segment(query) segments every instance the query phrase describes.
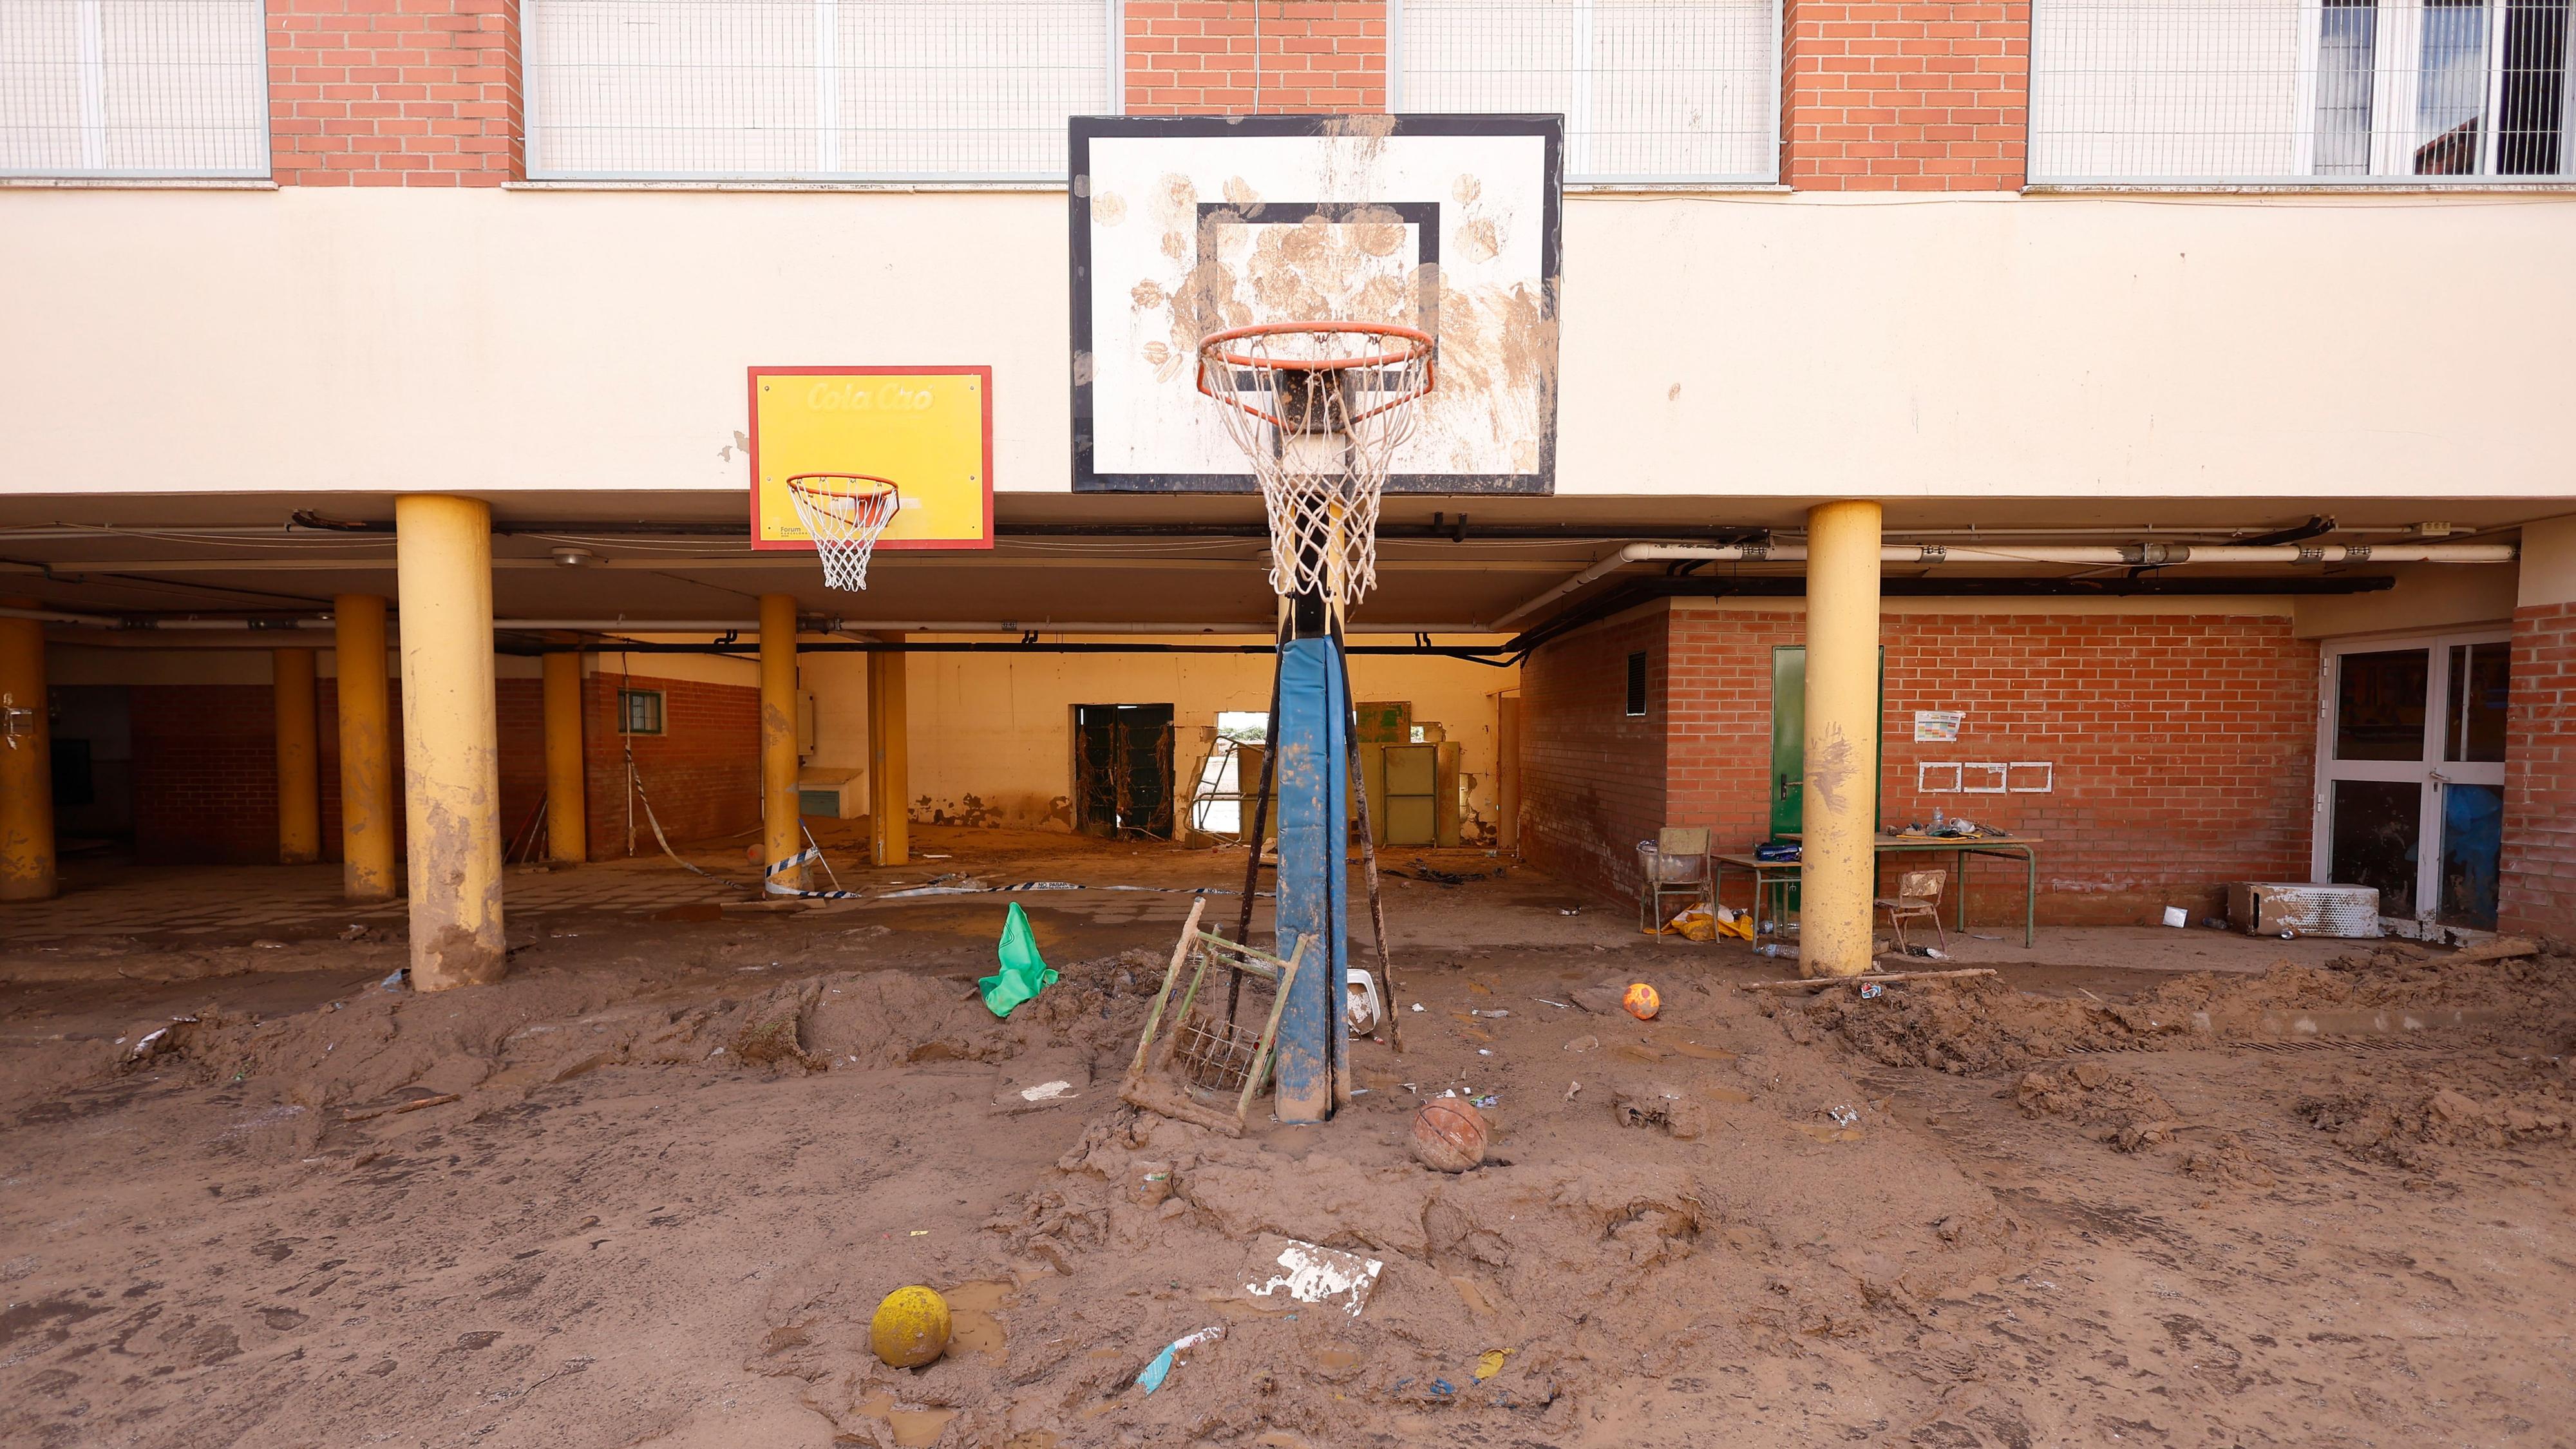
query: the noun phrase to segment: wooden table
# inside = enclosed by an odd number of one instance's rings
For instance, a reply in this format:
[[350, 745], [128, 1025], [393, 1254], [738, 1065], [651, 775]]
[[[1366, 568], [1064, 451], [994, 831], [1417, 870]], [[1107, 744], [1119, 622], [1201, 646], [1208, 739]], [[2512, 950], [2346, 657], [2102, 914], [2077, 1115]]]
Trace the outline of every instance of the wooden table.
[[[2036, 846], [2044, 841], [2035, 837], [1954, 837], [1883, 835], [1874, 837], [1873, 847], [1876, 854], [1951, 853], [1957, 858], [1951, 887], [1956, 893], [1957, 929], [1966, 932], [1967, 877], [1968, 859], [1972, 854], [2021, 859], [2025, 865], [2025, 947], [2035, 946]], [[1713, 875], [1721, 879], [1726, 868], [1743, 870], [1753, 877], [1756, 945], [1761, 941], [1765, 898], [1776, 890], [1785, 902], [1786, 888], [1800, 877], [1800, 861], [1763, 861], [1748, 853], [1712, 856]], [[1782, 838], [1799, 839], [1793, 833]]]

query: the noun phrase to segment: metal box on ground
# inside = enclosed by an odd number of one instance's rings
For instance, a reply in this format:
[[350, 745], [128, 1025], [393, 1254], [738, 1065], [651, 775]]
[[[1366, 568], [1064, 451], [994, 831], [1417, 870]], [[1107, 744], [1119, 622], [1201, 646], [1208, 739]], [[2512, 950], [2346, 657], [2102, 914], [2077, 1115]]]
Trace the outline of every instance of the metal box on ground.
[[2279, 936], [2284, 934], [2334, 938], [2377, 938], [2384, 935], [2379, 915], [2379, 893], [2375, 888], [2327, 884], [2237, 882], [2229, 885], [2229, 920], [2236, 929], [2252, 935]]

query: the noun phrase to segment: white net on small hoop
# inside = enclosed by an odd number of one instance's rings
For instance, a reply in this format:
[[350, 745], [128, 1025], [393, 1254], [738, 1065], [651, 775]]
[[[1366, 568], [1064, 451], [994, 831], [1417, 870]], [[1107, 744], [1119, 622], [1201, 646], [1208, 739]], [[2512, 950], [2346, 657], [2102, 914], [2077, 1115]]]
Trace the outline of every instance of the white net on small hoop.
[[1432, 339], [1418, 330], [1388, 325], [1314, 322], [1243, 328], [1212, 334], [1200, 344], [1198, 389], [1219, 402], [1229, 431], [1250, 460], [1263, 494], [1271, 542], [1271, 583], [1282, 597], [1317, 593], [1344, 605], [1358, 602], [1374, 585], [1374, 543], [1380, 501], [1395, 452], [1416, 424], [1415, 404], [1432, 386]]
[[900, 508], [899, 491], [891, 481], [861, 475], [809, 474], [789, 478], [787, 486], [798, 517], [816, 546], [828, 587], [863, 591], [874, 546]]

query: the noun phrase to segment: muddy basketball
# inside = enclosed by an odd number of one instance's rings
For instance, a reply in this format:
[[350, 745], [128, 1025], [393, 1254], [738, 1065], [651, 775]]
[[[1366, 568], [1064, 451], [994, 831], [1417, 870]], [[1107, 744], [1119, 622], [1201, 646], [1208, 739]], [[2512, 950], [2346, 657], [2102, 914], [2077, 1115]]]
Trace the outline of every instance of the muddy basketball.
[[1479, 1165], [1484, 1159], [1491, 1130], [1480, 1112], [1465, 1099], [1452, 1097], [1430, 1100], [1417, 1111], [1412, 1128], [1412, 1149], [1419, 1160], [1435, 1170], [1450, 1173], [1463, 1172]]

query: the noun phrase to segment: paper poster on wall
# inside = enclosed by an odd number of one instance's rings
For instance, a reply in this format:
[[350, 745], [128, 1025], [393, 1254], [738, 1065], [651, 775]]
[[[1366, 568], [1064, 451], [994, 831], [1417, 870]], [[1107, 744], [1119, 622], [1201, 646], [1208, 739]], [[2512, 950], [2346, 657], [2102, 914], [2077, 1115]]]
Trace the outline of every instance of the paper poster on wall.
[[1965, 712], [1953, 710], [1914, 711], [1914, 740], [1918, 742], [1953, 742], [1959, 740]]

